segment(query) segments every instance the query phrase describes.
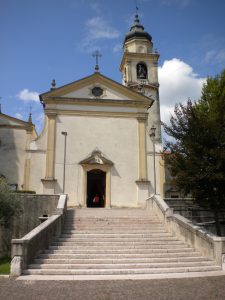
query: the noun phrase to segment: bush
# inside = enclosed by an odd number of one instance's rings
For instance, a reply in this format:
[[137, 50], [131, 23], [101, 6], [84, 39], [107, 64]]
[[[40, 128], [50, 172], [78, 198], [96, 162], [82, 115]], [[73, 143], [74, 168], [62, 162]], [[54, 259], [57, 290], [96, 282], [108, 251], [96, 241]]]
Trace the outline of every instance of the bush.
[[2, 257], [0, 257], [0, 275], [2, 275], [9, 274], [10, 272], [10, 261], [11, 261], [10, 257], [6, 256]]
[[19, 190], [15, 191], [15, 193], [22, 194], [36, 194], [36, 192], [35, 191], [23, 190]]
[[21, 207], [19, 202], [17, 199], [16, 194], [12, 192], [5, 178], [1, 177], [0, 178], [0, 227], [2, 227], [3, 234], [2, 243], [4, 252], [8, 255], [9, 255], [11, 249], [12, 227], [12, 220], [13, 216], [18, 215], [19, 215], [21, 211]]

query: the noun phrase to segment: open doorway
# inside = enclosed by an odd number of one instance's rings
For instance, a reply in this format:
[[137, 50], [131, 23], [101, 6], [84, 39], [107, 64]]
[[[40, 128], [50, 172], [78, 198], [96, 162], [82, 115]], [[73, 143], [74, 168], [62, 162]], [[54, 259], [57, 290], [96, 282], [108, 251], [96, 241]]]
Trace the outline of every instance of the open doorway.
[[105, 196], [106, 178], [106, 172], [103, 171], [98, 169], [95, 169], [88, 172], [87, 173], [87, 207], [105, 207]]

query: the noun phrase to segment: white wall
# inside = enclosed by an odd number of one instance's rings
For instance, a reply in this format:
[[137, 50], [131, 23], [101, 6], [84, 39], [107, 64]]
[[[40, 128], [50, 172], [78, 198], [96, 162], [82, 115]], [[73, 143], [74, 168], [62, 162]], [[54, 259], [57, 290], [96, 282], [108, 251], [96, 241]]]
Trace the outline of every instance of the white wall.
[[1, 128], [0, 133], [0, 174], [2, 174], [8, 179], [10, 184], [18, 184], [18, 188], [22, 190], [22, 186], [24, 177], [24, 167], [26, 155], [25, 151], [27, 134], [25, 129]]
[[67, 142], [66, 180], [65, 192], [69, 194], [70, 201], [77, 205], [80, 201], [79, 196], [81, 187], [79, 183], [81, 180], [82, 166], [79, 165], [79, 162], [91, 154], [96, 147], [109, 159], [114, 163], [111, 172], [111, 205], [116, 206], [135, 206], [137, 203], [137, 187], [135, 182], [138, 178], [138, 123], [137, 119], [123, 118], [93, 117], [60, 115], [57, 116], [56, 135], [55, 176], [57, 180], [57, 188], [55, 192], [58, 193], [62, 191], [63, 164], [64, 150], [64, 136], [60, 133], [63, 131], [68, 131]]

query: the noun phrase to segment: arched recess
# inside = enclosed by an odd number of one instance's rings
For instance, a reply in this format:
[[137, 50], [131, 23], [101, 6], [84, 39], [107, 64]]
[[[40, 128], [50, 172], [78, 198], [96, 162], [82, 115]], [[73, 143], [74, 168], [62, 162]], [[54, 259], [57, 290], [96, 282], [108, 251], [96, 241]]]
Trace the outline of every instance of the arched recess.
[[139, 62], [136, 66], [137, 79], [148, 79], [148, 72], [146, 64], [143, 62]]
[[90, 202], [90, 195], [88, 195], [88, 183], [88, 174], [94, 174], [94, 172], [101, 172], [105, 174], [105, 182], [104, 193], [105, 191], [104, 200], [104, 207], [110, 207], [111, 205], [111, 169], [113, 165], [113, 162], [109, 160], [103, 155], [101, 151], [95, 149], [89, 157], [81, 161], [80, 164], [82, 167], [82, 177], [81, 181], [82, 187], [82, 193], [81, 198], [82, 206], [87, 207]]

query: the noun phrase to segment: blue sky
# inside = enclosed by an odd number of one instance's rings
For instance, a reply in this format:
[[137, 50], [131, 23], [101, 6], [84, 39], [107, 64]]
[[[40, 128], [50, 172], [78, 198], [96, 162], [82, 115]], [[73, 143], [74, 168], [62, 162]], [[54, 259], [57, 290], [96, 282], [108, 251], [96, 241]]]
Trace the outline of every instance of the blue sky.
[[[121, 75], [119, 71], [119, 66], [122, 55], [122, 45], [125, 34], [129, 31], [135, 11], [135, 0], [117, 0], [111, 1], [93, 0], [0, 0], [0, 94], [3, 113], [26, 120], [32, 106], [33, 121], [40, 132], [43, 113], [38, 98], [38, 94], [48, 91], [52, 78], [56, 79], [57, 86], [63, 85], [89, 75], [93, 73], [95, 64], [92, 54], [97, 48], [101, 52], [100, 69], [101, 73], [121, 83]], [[198, 98], [205, 78], [219, 73], [224, 69], [225, 63], [225, 0], [137, 0], [141, 23], [153, 37], [154, 47], [160, 52], [159, 72], [162, 120], [166, 121], [175, 103], [184, 101], [189, 97], [194, 100]]]

